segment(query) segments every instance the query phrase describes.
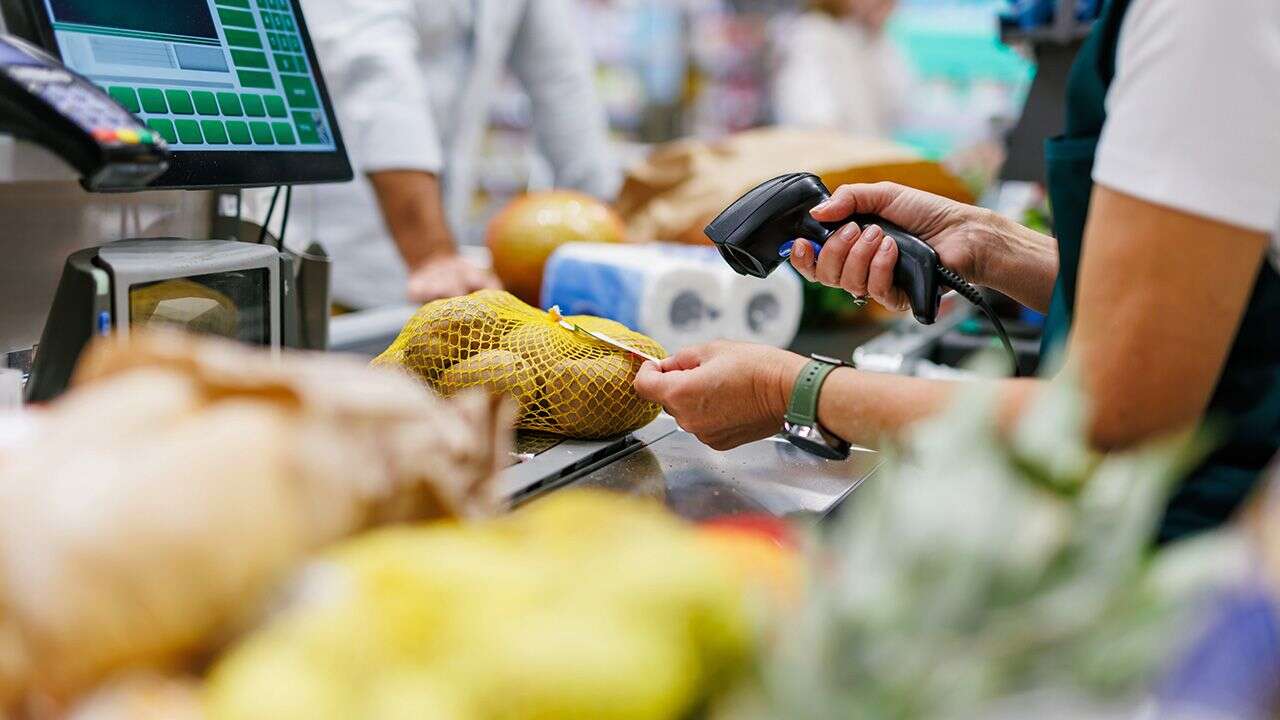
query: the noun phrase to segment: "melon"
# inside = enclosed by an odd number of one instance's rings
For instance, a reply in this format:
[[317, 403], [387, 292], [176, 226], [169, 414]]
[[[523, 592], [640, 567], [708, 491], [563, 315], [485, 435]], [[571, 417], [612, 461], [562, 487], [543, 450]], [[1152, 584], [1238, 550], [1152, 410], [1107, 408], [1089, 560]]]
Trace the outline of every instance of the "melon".
[[585, 194], [569, 191], [553, 191], [525, 195], [513, 201], [491, 221], [487, 234], [487, 243], [492, 255], [493, 269], [508, 290], [525, 302], [538, 306], [545, 264], [556, 248], [569, 242], [591, 242], [620, 243], [625, 241], [625, 227], [621, 219], [609, 205]]

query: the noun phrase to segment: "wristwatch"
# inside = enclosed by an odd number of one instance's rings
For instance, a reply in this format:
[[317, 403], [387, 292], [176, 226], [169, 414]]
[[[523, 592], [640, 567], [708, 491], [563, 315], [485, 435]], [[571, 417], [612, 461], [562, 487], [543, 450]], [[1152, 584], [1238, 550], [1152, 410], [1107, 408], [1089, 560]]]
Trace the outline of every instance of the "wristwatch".
[[785, 418], [784, 433], [789, 442], [807, 452], [826, 459], [843, 460], [849, 457], [851, 444], [831, 433], [821, 426], [817, 419], [819, 395], [823, 384], [832, 371], [847, 364], [834, 358], [813, 354], [810, 361], [802, 370], [794, 386]]

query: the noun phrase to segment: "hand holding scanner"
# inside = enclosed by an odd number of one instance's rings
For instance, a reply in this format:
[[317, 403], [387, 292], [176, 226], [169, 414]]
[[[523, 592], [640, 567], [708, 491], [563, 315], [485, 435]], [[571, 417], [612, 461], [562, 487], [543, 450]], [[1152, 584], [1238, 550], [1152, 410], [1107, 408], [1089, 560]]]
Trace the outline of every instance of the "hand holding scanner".
[[167, 169], [169, 153], [164, 141], [89, 80], [71, 71], [41, 50], [12, 36], [0, 35], [0, 131], [34, 142], [58, 154], [81, 174], [84, 188], [95, 191], [141, 189]]
[[978, 290], [940, 262], [936, 251], [924, 241], [895, 224], [873, 215], [855, 215], [835, 223], [818, 222], [810, 213], [813, 208], [831, 196], [819, 177], [810, 173], [793, 173], [769, 180], [745, 194], [708, 225], [705, 231], [728, 264], [739, 274], [764, 278], [785, 261], [796, 238], [809, 240], [820, 248], [842, 225], [853, 222], [860, 226], [877, 225], [896, 243], [900, 255], [893, 272], [895, 285], [907, 294], [914, 317], [923, 324], [932, 324], [936, 320], [944, 287], [953, 289], [984, 312], [992, 322], [1017, 371], [1016, 355], [1001, 322]]

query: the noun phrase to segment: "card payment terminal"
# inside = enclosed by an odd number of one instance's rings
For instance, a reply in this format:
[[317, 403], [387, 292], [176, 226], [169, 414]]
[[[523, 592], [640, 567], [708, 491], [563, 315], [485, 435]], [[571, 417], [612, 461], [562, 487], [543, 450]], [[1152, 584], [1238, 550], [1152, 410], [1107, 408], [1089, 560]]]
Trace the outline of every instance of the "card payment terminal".
[[0, 34], [0, 131], [33, 142], [54, 152], [80, 172], [85, 189], [96, 191], [140, 189], [167, 170], [169, 154], [165, 141], [93, 83], [34, 46], [12, 36]]

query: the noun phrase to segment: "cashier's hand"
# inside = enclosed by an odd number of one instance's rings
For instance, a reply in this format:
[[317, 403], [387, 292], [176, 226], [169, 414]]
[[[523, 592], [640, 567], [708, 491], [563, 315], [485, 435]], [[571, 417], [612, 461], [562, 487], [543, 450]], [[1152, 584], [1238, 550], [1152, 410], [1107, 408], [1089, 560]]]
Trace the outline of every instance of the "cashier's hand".
[[[935, 248], [942, 263], [975, 284], [988, 284], [983, 276], [987, 248], [993, 244], [995, 233], [987, 227], [987, 214], [980, 209], [895, 183], [845, 185], [838, 188], [827, 202], [814, 208], [811, 214], [821, 222], [838, 222], [854, 214], [876, 214], [915, 234]], [[910, 309], [906, 294], [893, 285], [893, 270], [898, 259], [897, 245], [875, 224], [865, 228], [849, 223], [833, 234], [816, 257], [813, 245], [803, 240], [796, 241], [791, 258], [792, 265], [809, 281], [843, 289], [858, 298], [872, 298], [889, 309], [901, 311]]]
[[794, 382], [807, 362], [803, 357], [772, 347], [724, 341], [720, 341], [682, 351], [657, 363], [645, 362], [634, 380], [634, 388], [642, 398], [660, 404], [686, 430], [713, 449], [727, 450], [780, 432]]
[[491, 272], [476, 265], [469, 260], [457, 254], [446, 254], [434, 257], [419, 264], [410, 274], [407, 291], [411, 302], [424, 303], [437, 299], [461, 296], [481, 289], [501, 289], [501, 283]]

